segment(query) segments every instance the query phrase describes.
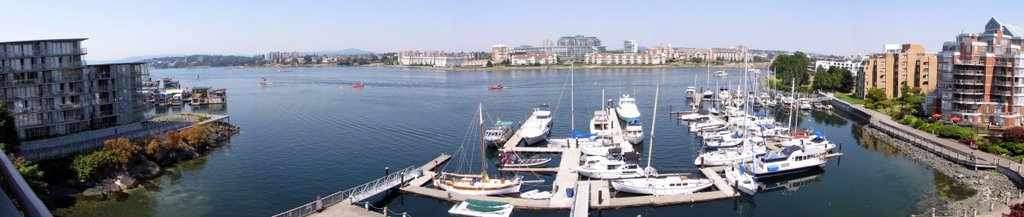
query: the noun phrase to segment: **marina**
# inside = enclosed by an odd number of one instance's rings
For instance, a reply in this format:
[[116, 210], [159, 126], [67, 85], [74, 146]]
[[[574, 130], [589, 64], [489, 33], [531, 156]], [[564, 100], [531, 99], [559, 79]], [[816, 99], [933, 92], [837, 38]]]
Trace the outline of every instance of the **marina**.
[[[461, 133], [479, 101], [488, 109], [487, 126], [499, 120], [521, 123], [539, 103], [550, 102], [553, 118], [550, 140], [560, 140], [570, 136], [569, 101], [555, 101], [568, 69], [537, 75], [558, 83], [535, 86], [536, 78], [502, 79], [505, 89], [499, 92], [483, 89], [496, 82], [480, 81], [469, 74], [419, 71], [387, 73], [387, 69], [371, 68], [296, 68], [286, 74], [256, 69], [248, 77], [232, 74], [237, 72], [200, 69], [203, 79], [188, 85], [231, 88], [231, 107], [167, 107], [167, 111], [205, 111], [230, 115], [232, 123], [248, 127], [221, 151], [214, 152], [196, 169], [183, 169], [179, 181], [169, 177], [156, 180], [161, 189], [133, 192], [125, 202], [78, 200], [73, 216], [87, 216], [100, 213], [134, 216], [134, 211], [147, 210], [157, 216], [225, 214], [204, 207], [208, 204], [236, 210], [238, 216], [269, 216], [309, 203], [318, 195], [323, 196], [380, 178], [386, 165], [393, 171], [409, 165], [423, 166], [443, 153], [456, 150]], [[398, 188], [350, 205], [333, 205], [322, 211], [345, 210], [368, 210], [366, 214], [381, 216], [385, 206], [391, 216], [447, 216], [450, 208], [469, 197], [516, 203], [512, 216], [567, 216], [576, 200], [567, 196], [564, 187], [590, 183], [588, 215], [634, 216], [651, 212], [711, 216], [734, 215], [740, 212], [745, 216], [811, 215], [828, 212], [843, 216], [874, 216], [896, 213], [917, 213], [930, 207], [916, 208], [912, 205], [934, 188], [934, 174], [918, 164], [872, 146], [858, 145], [864, 136], [854, 129], [861, 124], [853, 116], [813, 109], [799, 113], [794, 124], [828, 134], [830, 142], [843, 144], [843, 157], [829, 161], [826, 171], [794, 175], [804, 183], [798, 190], [762, 191], [752, 198], [734, 191], [728, 196], [716, 186], [710, 190], [687, 195], [657, 196], [616, 193], [608, 180], [587, 180], [563, 165], [580, 164], [584, 158], [581, 152], [567, 147], [548, 147], [544, 142], [532, 145], [505, 142], [501, 147], [487, 149], [487, 163], [492, 165], [502, 158], [496, 154], [504, 149], [552, 157], [552, 161], [541, 167], [515, 168], [529, 180], [543, 179], [544, 183], [524, 184], [521, 193], [533, 190], [550, 191], [552, 196], [544, 201], [511, 196], [493, 197], [448, 195], [431, 187], [429, 178], [408, 181], [407, 186], [423, 182], [420, 188]], [[682, 91], [692, 83], [693, 72], [705, 77], [705, 69], [665, 70], [669, 76], [662, 88], [654, 161], [662, 175], [676, 174], [703, 177], [710, 172], [720, 174], [726, 166], [700, 167], [692, 164], [699, 152], [695, 147], [702, 142], [687, 131], [687, 127], [673, 124], [676, 116], [667, 114], [668, 108], [690, 110]], [[595, 70], [577, 70], [577, 129], [586, 129], [585, 121], [597, 107], [601, 89], [607, 88], [609, 93], [634, 89], [628, 82], [616, 82], [618, 73], [631, 71]], [[654, 85], [636, 87], [637, 106], [643, 113], [644, 130], [649, 131]], [[179, 78], [195, 76], [195, 70], [155, 70], [153, 76]], [[229, 197], [261, 197], [267, 204], [223, 203]], [[257, 172], [229, 169], [253, 162], [273, 163]], [[364, 90], [339, 89], [337, 83], [354, 80], [367, 83]], [[640, 81], [656, 81], [660, 72], [645, 72], [631, 77]], [[788, 122], [786, 113], [775, 108], [766, 112], [781, 122]], [[320, 100], [305, 101], [286, 93], [303, 93]], [[273, 85], [259, 85], [260, 75], [272, 77]], [[343, 160], [365, 158], [369, 154], [381, 162]], [[286, 159], [262, 153], [295, 153]], [[500, 174], [507, 168], [490, 167], [488, 174]], [[724, 79], [738, 80], [740, 73], [731, 71]], [[433, 114], [424, 116], [422, 112], [407, 112], [409, 108], [420, 108]], [[646, 159], [647, 145], [634, 146]], [[580, 87], [583, 82], [604, 84], [599, 87]], [[620, 130], [626, 125], [620, 121], [613, 121], [612, 126]], [[899, 196], [880, 189], [902, 189]], [[793, 203], [805, 204], [804, 209], [790, 209]], [[165, 204], [149, 209], [140, 203]], [[185, 194], [192, 202], [175, 202]], [[898, 178], [892, 174], [899, 174], [900, 183], [883, 181]], [[365, 107], [374, 107], [374, 113], [363, 112]], [[265, 118], [280, 124], [262, 124]], [[514, 132], [508, 141], [520, 140]], [[275, 179], [260, 178], [268, 176], [293, 178]], [[531, 72], [516, 72], [515, 75], [531, 75]], [[870, 204], [874, 209], [855, 208]], [[312, 162], [307, 159], [336, 159]], [[381, 141], [371, 146], [365, 141]], [[380, 111], [391, 115], [373, 115]], [[425, 190], [422, 195], [411, 191]], [[266, 193], [280, 196], [258, 196]]]

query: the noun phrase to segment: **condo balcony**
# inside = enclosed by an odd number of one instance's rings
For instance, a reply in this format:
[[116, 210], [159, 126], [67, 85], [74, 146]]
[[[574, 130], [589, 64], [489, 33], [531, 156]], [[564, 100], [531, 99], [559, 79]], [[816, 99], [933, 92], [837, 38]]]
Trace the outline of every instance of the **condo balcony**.
[[28, 58], [44, 57], [51, 56], [60, 56], [79, 55], [83, 55], [87, 54], [87, 48], [78, 48], [76, 49], [72, 49], [66, 52], [56, 52], [45, 50], [38, 52], [8, 52], [0, 51], [0, 59], [5, 59]]
[[978, 70], [953, 70], [952, 69], [951, 74], [959, 75], [978, 76], [985, 76], [985, 75], [984, 71]]
[[27, 72], [49, 70], [57, 70], [64, 69], [79, 68], [83, 67], [87, 65], [86, 61], [82, 60], [82, 61], [73, 62], [55, 63], [38, 64], [24, 65], [20, 67], [15, 68], [10, 66], [4, 67], [0, 67], [0, 73], [17, 72]]
[[978, 89], [961, 89], [953, 92], [952, 91], [953, 94], [964, 95], [985, 95], [984, 90]]
[[984, 85], [984, 82], [981, 80], [970, 80], [959, 79], [955, 80], [952, 80], [951, 83], [962, 85]]

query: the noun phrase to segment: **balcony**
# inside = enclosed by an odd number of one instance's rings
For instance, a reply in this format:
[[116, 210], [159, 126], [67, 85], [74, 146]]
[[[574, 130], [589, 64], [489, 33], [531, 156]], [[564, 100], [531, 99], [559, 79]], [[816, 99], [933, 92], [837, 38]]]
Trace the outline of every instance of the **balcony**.
[[952, 74], [959, 75], [979, 76], [984, 76], [985, 74], [983, 71], [979, 70], [952, 70]]
[[953, 94], [966, 95], [983, 95], [985, 94], [983, 90], [977, 89], [972, 90], [970, 89], [960, 89], [953, 92], [952, 91]]
[[84, 61], [73, 62], [55, 63], [39, 64], [23, 65], [22, 67], [16, 68], [9, 66], [0, 68], [0, 73], [17, 72], [27, 72], [49, 70], [56, 70], [74, 68], [80, 68], [86, 66], [88, 62]]
[[64, 53], [58, 52], [51, 52], [44, 50], [40, 52], [22, 52], [18, 53], [12, 52], [4, 52], [0, 51], [0, 59], [28, 58], [42, 57], [49, 56], [56, 56], [79, 55], [83, 55], [87, 54], [87, 48], [76, 48], [78, 49], [73, 49], [69, 52]]
[[959, 79], [955, 80], [952, 80], [951, 83], [963, 85], [984, 85], [984, 82], [980, 80], [966, 80]]

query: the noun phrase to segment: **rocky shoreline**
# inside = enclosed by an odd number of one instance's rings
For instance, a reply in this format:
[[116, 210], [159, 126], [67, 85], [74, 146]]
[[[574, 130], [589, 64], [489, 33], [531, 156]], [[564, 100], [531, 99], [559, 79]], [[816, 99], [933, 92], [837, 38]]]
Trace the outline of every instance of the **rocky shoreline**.
[[70, 178], [58, 183], [48, 183], [47, 188], [46, 200], [52, 202], [59, 199], [74, 196], [80, 194], [85, 197], [103, 199], [136, 187], [144, 181], [158, 177], [162, 174], [163, 168], [169, 167], [178, 163], [204, 156], [227, 141], [241, 129], [224, 123], [225, 127], [211, 128], [208, 132], [209, 137], [196, 148], [185, 148], [181, 150], [165, 153], [165, 157], [155, 161], [140, 155], [134, 159], [128, 169], [123, 171], [115, 170], [107, 170], [97, 174], [91, 179], [82, 181]]
[[[954, 201], [947, 201], [942, 198], [935, 208], [937, 216], [959, 216], [966, 212], [970, 216], [976, 209], [979, 215], [988, 212], [992, 205], [999, 206], [1004, 205], [1006, 198], [1017, 199], [1020, 191], [1008, 177], [998, 171], [990, 170], [975, 170], [947, 160], [942, 157], [904, 141], [895, 138], [881, 131], [870, 126], [863, 126], [863, 132], [873, 136], [877, 139], [887, 143], [899, 150], [901, 154], [925, 165], [949, 177], [966, 187], [973, 189], [978, 193], [965, 199]], [[925, 215], [930, 215], [932, 211], [927, 211]]]

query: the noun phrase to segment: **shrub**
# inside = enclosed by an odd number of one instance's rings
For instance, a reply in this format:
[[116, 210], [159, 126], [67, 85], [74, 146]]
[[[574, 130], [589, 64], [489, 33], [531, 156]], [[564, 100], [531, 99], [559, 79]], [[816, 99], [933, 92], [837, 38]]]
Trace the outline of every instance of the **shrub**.
[[45, 189], [44, 175], [44, 171], [38, 165], [31, 162], [22, 157], [16, 157], [11, 159], [13, 163], [26, 182], [30, 185], [31, 188], [36, 189], [36, 193], [40, 191], [40, 189]]
[[1024, 143], [1012, 142], [1002, 142], [998, 144], [998, 145], [1003, 148], [1008, 150], [1009, 152], [1015, 154], [1013, 155], [1017, 155], [1023, 153], [1024, 153]]
[[1024, 142], [1024, 127], [1016, 126], [1017, 127], [1013, 127], [1009, 128], [1003, 132], [1003, 140], [1014, 142]]
[[121, 138], [113, 139], [104, 141], [104, 145], [103, 149], [108, 150], [111, 154], [112, 158], [111, 160], [117, 168], [122, 170], [126, 170], [129, 164], [138, 152], [140, 147], [126, 138], [122, 137]]
[[960, 138], [962, 139], [958, 139], [958, 142], [965, 144], [971, 144], [976, 142], [976, 140], [972, 138]]
[[920, 121], [917, 117], [910, 115], [904, 115], [898, 122], [901, 124], [906, 125], [910, 125], [915, 122], [919, 122]]
[[967, 138], [974, 138], [975, 136], [974, 132], [969, 128], [952, 125], [944, 125], [937, 128], [936, 132], [940, 137], [956, 139]]
[[918, 119], [911, 123], [912, 128], [921, 129], [919, 128], [926, 123], [923, 121], [924, 120]]
[[985, 146], [981, 146], [982, 150], [989, 153], [998, 154], [1000, 155], [1009, 153], [1010, 152], [1006, 149], [997, 145], [983, 145]]
[[76, 177], [81, 180], [88, 180], [101, 168], [112, 162], [112, 154], [107, 150], [99, 150], [88, 154], [82, 154], [76, 155], [73, 159], [71, 167], [76, 173]]
[[145, 154], [151, 158], [155, 160], [161, 160], [163, 156], [163, 152], [167, 151], [159, 140], [154, 138], [147, 141], [145, 145]]

